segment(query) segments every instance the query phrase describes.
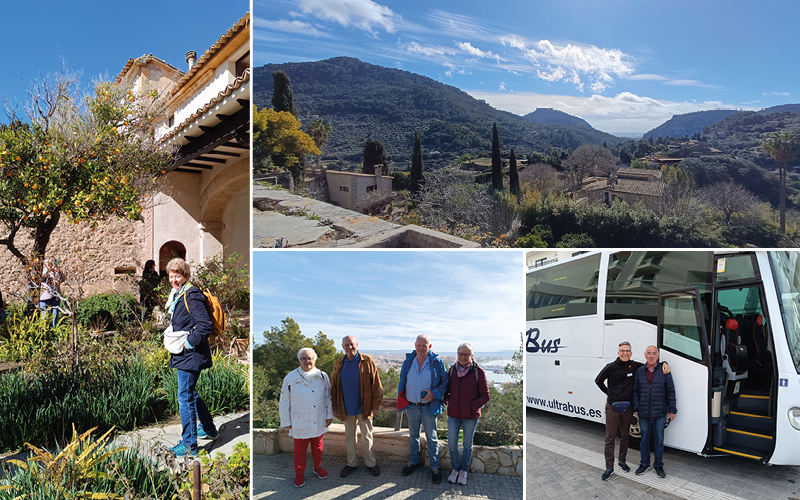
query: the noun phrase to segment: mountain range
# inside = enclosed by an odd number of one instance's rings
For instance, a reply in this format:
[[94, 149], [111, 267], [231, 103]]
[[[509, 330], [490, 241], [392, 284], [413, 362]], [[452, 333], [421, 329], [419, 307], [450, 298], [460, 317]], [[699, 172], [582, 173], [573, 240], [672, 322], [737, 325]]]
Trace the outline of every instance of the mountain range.
[[323, 149], [323, 159], [360, 162], [363, 156], [363, 144], [370, 139], [381, 140], [389, 160], [399, 164], [410, 163], [415, 128], [420, 134], [427, 165], [436, 164], [467, 153], [488, 155], [491, 148], [492, 124], [497, 123], [503, 153], [507, 154], [512, 147], [518, 155], [534, 151], [549, 154], [552, 147], [571, 150], [583, 144], [615, 144], [623, 139], [594, 129], [582, 120], [556, 111], [534, 112], [526, 118], [494, 108], [457, 88], [414, 73], [369, 64], [346, 56], [314, 62], [270, 64], [254, 69], [254, 104], [259, 107], [269, 107], [273, 91], [272, 73], [281, 70], [289, 76], [298, 117], [304, 125], [316, 117], [331, 122], [333, 129]]

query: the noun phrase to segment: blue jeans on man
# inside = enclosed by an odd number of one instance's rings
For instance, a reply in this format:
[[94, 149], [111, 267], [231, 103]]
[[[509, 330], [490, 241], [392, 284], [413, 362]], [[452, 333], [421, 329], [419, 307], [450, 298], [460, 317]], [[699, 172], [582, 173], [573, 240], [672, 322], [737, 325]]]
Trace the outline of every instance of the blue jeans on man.
[[655, 460], [653, 464], [653, 468], [663, 467], [664, 440], [664, 436], [666, 417], [640, 419], [641, 438], [640, 447], [641, 458], [640, 465], [646, 466], [650, 466], [650, 448], [651, 432], [654, 436], [655, 440]]
[[41, 311], [42, 318], [46, 317], [48, 310], [52, 310], [53, 317], [52, 321], [52, 325], [55, 329], [58, 319], [59, 315], [59, 311], [58, 307], [60, 304], [60, 298], [55, 297], [48, 299], [44, 300], [40, 300], [39, 305]]
[[427, 443], [427, 447], [430, 465], [431, 470], [438, 470], [440, 466], [438, 447], [438, 441], [436, 432], [437, 426], [437, 416], [431, 415], [430, 410], [430, 403], [419, 406], [414, 403], [410, 403], [406, 410], [409, 424], [409, 463], [413, 465], [419, 464], [421, 455], [420, 450], [420, 426], [424, 426]]
[[177, 397], [182, 427], [182, 441], [188, 450], [197, 450], [197, 423], [195, 419], [199, 419], [202, 427], [209, 435], [216, 434], [216, 429], [211, 415], [199, 394], [197, 393], [196, 386], [200, 373], [199, 371], [177, 370], [178, 391]]
[[[448, 443], [452, 469], [457, 470], [468, 471], [471, 461], [473, 449], [473, 440], [478, 421], [478, 419], [457, 419], [452, 417], [448, 417]], [[463, 454], [460, 455], [458, 449], [458, 434], [460, 428], [463, 428]]]

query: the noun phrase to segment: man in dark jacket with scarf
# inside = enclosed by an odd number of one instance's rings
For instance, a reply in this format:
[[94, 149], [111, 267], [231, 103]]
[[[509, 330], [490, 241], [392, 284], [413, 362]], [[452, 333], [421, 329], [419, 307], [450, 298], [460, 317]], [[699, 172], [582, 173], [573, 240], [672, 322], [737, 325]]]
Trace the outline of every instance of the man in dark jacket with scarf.
[[[632, 351], [630, 342], [624, 341], [619, 344], [618, 358], [604, 367], [595, 379], [596, 385], [608, 396], [605, 410], [606, 418], [606, 429], [604, 454], [606, 463], [606, 468], [602, 476], [602, 480], [607, 480], [614, 471], [614, 454], [616, 434], [620, 434], [619, 465], [625, 472], [631, 471], [626, 461], [629, 439], [629, 434], [633, 413], [633, 395], [634, 373], [645, 364], [631, 359]], [[666, 362], [662, 364], [664, 373], [669, 373], [669, 368]]]
[[671, 374], [665, 374], [658, 363], [659, 351], [656, 346], [650, 346], [645, 350], [646, 365], [637, 370], [634, 377], [633, 404], [638, 414], [642, 434], [640, 447], [641, 457], [640, 467], [634, 472], [638, 475], [648, 470], [650, 466], [650, 438], [651, 434], [655, 436], [655, 459], [653, 466], [658, 476], [664, 478], [666, 474], [663, 468], [664, 432], [667, 417], [671, 422], [677, 414], [675, 390]]

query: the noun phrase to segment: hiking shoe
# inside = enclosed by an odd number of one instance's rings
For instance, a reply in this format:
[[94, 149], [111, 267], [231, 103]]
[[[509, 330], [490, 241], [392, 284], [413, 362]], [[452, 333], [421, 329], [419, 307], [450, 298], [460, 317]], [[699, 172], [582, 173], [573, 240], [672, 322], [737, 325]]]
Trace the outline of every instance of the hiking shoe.
[[617, 463], [623, 471], [627, 473], [628, 472], [630, 472], [630, 468], [625, 461], [621, 461]]
[[411, 464], [409, 463], [402, 469], [401, 474], [403, 476], [408, 476], [416, 470], [419, 466], [419, 464]]
[[453, 470], [452, 470], [447, 480], [450, 483], [454, 484], [456, 483], [458, 478], [459, 472], [459, 471], [455, 469]]
[[328, 474], [326, 470], [321, 467], [317, 467], [313, 471], [314, 474], [321, 479], [328, 479]]
[[215, 429], [212, 433], [207, 433], [204, 428], [198, 426], [197, 435], [197, 439], [206, 439], [215, 440], [219, 438], [219, 431]]
[[650, 467], [649, 465], [641, 465], [636, 469], [635, 473], [636, 475], [640, 475], [647, 471]]
[[372, 467], [366, 467], [369, 472], [374, 476], [379, 476], [380, 474], [380, 470], [378, 466], [376, 465]]
[[346, 477], [356, 469], [356, 467], [351, 467], [353, 466], [346, 465], [342, 470], [339, 476], [343, 478]]
[[432, 470], [432, 477], [433, 483], [437, 484], [441, 483], [441, 474], [440, 469], [436, 469]]
[[666, 474], [663, 468], [664, 467], [656, 467], [654, 468], [657, 475], [661, 478], [665, 478], [666, 476]]
[[186, 447], [183, 441], [181, 441], [175, 446], [169, 449], [175, 454], [176, 458], [181, 458], [187, 455], [194, 456], [198, 456], [198, 451], [196, 448], [190, 449]]
[[294, 483], [295, 487], [299, 487], [297, 488], [304, 486], [305, 484], [304, 476], [300, 475], [296, 475], [296, 477]]
[[601, 477], [602, 480], [605, 481], [608, 479], [613, 472], [614, 468], [610, 468], [605, 470]]
[[460, 471], [459, 473], [458, 480], [458, 484], [465, 485], [466, 485], [467, 481], [467, 471]]

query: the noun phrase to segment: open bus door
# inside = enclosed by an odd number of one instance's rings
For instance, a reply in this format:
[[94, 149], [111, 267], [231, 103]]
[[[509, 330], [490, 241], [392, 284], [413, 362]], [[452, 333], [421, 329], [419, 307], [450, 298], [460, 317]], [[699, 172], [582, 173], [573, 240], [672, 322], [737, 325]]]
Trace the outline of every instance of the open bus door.
[[695, 287], [660, 292], [658, 300], [658, 317], [657, 346], [660, 350], [661, 360], [669, 363], [677, 397], [677, 416], [665, 432], [665, 445], [698, 453], [704, 452], [709, 438], [709, 394], [710, 390], [709, 349], [704, 313], [701, 303], [699, 289]]

